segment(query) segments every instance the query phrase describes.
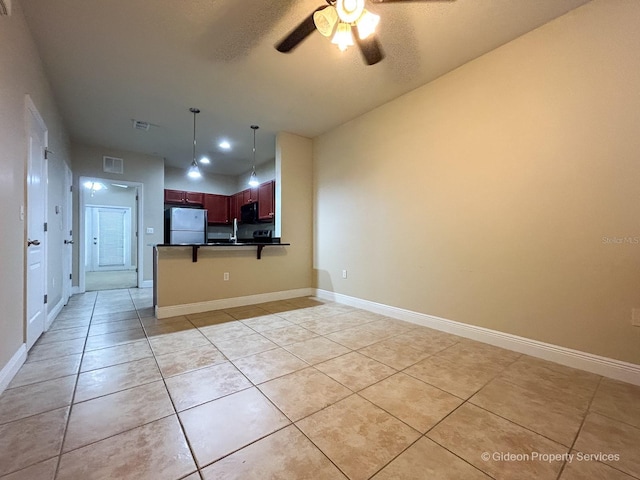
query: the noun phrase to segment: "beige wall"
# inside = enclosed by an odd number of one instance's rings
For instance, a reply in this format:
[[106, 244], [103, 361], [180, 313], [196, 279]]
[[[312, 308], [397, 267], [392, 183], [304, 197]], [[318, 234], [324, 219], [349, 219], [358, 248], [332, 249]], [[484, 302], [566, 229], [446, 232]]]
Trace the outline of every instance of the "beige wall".
[[[640, 307], [640, 137], [637, 130], [640, 123], [640, 3], [635, 0], [596, 0], [442, 77], [314, 140], [316, 276], [319, 288], [635, 363], [640, 363], [640, 328], [631, 326], [631, 309]], [[632, 243], [606, 243], [605, 238], [630, 237]], [[348, 269], [348, 279], [341, 279], [341, 269]]]
[[[25, 169], [27, 150], [25, 118], [25, 94], [29, 94], [44, 120], [49, 131], [49, 149], [55, 153], [48, 162], [49, 183], [48, 188], [49, 205], [61, 204], [63, 195], [61, 186], [63, 166], [68, 160], [68, 148], [65, 129], [58, 112], [36, 48], [27, 26], [19, 3], [14, 1], [11, 16], [0, 18], [0, 203], [2, 207], [0, 211], [0, 304], [2, 311], [0, 318], [0, 371], [24, 341], [24, 274], [25, 222], [20, 220], [20, 207], [26, 204], [25, 193]], [[60, 232], [52, 228], [47, 235], [50, 308], [60, 300], [62, 276]], [[55, 218], [49, 208], [48, 219], [55, 226]], [[55, 280], [56, 288], [50, 287]]]
[[[292, 244], [286, 247], [268, 247], [264, 249], [261, 261], [256, 259], [255, 247], [251, 249], [215, 250], [211, 248], [200, 248], [198, 263], [191, 262], [191, 250], [176, 247], [160, 248], [160, 260], [158, 274], [158, 302], [160, 307], [164, 307], [258, 294], [312, 287], [312, 271], [311, 267], [312, 251], [312, 195], [311, 190], [312, 178], [312, 143], [309, 139], [286, 133], [280, 133], [276, 142], [276, 171], [280, 173], [278, 181], [282, 214], [282, 241]], [[223, 281], [223, 272], [230, 272], [230, 281]]]
[[[140, 234], [143, 238], [143, 281], [151, 281], [153, 277], [152, 244], [163, 243], [164, 162], [162, 158], [138, 153], [116, 150], [106, 147], [90, 146], [73, 143], [72, 148], [74, 196], [74, 237], [76, 241], [74, 245], [74, 262], [73, 271], [74, 285], [78, 284], [79, 231], [78, 224], [79, 215], [78, 186], [78, 177], [93, 177], [121, 181], [137, 182], [143, 184], [142, 215], [143, 228]], [[124, 171], [122, 175], [103, 172], [103, 159], [105, 155], [124, 159]], [[154, 234], [146, 234], [146, 227], [154, 227]]]
[[199, 192], [210, 193], [225, 195], [231, 195], [237, 192], [236, 187], [237, 177], [235, 176], [208, 174], [203, 174], [201, 178], [197, 179], [193, 179], [187, 176], [187, 170], [173, 167], [165, 167], [165, 171], [164, 188], [170, 189]]
[[[275, 179], [276, 174], [275, 171], [275, 159], [273, 159], [256, 166], [256, 175], [260, 184]], [[245, 190], [246, 188], [250, 188], [248, 184], [252, 171], [250, 170], [238, 176], [234, 193]]]

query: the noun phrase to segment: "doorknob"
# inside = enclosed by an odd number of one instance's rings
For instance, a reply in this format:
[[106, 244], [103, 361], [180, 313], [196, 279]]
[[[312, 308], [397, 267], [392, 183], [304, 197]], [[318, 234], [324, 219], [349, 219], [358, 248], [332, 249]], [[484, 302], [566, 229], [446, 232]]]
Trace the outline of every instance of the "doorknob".
[[27, 244], [28, 247], [32, 245], [38, 246], [40, 245], [40, 241], [38, 240], [33, 240], [33, 241], [28, 239]]
[[64, 243], [65, 244], [72, 244], [75, 242], [72, 240], [66, 240], [65, 238]]

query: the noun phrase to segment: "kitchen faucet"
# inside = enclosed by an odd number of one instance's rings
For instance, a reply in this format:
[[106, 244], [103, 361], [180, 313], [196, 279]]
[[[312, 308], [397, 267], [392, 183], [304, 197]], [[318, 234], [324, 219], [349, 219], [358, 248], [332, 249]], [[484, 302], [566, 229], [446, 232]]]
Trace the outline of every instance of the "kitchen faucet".
[[233, 243], [236, 243], [237, 241], [237, 232], [238, 228], [237, 223], [237, 218], [234, 218], [233, 221], [233, 232], [230, 237], [230, 241]]

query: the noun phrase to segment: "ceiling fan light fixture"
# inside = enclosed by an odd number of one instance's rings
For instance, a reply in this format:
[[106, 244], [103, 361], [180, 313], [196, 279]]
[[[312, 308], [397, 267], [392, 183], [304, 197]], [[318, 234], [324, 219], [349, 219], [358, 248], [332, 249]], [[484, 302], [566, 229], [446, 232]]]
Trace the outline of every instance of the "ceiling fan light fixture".
[[339, 23], [335, 34], [332, 40], [332, 43], [338, 45], [338, 47], [341, 51], [345, 51], [349, 46], [353, 46], [354, 42], [350, 24], [349, 23]]
[[336, 4], [336, 8], [338, 16], [342, 22], [350, 24], [356, 22], [362, 15], [364, 10], [365, 4], [365, 0], [337, 0]]
[[336, 25], [338, 22], [338, 14], [336, 8], [332, 6], [328, 6], [328, 7], [322, 10], [316, 11], [313, 16], [313, 20], [316, 28], [323, 36], [328, 37], [332, 35]]
[[366, 10], [364, 10], [362, 16], [356, 21], [358, 33], [359, 38], [363, 40], [365, 39], [374, 33], [380, 20], [380, 16], [377, 15]]

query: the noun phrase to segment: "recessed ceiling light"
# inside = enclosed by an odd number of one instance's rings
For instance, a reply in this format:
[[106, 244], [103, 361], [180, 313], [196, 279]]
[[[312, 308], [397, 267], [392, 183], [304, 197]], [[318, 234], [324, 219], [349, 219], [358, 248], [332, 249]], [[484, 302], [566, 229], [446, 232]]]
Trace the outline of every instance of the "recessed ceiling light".
[[219, 147], [223, 149], [227, 150], [231, 148], [231, 144], [228, 141], [224, 140], [219, 143]]
[[200, 163], [205, 164], [210, 164], [210, 161], [208, 157], [203, 157], [200, 159]]

